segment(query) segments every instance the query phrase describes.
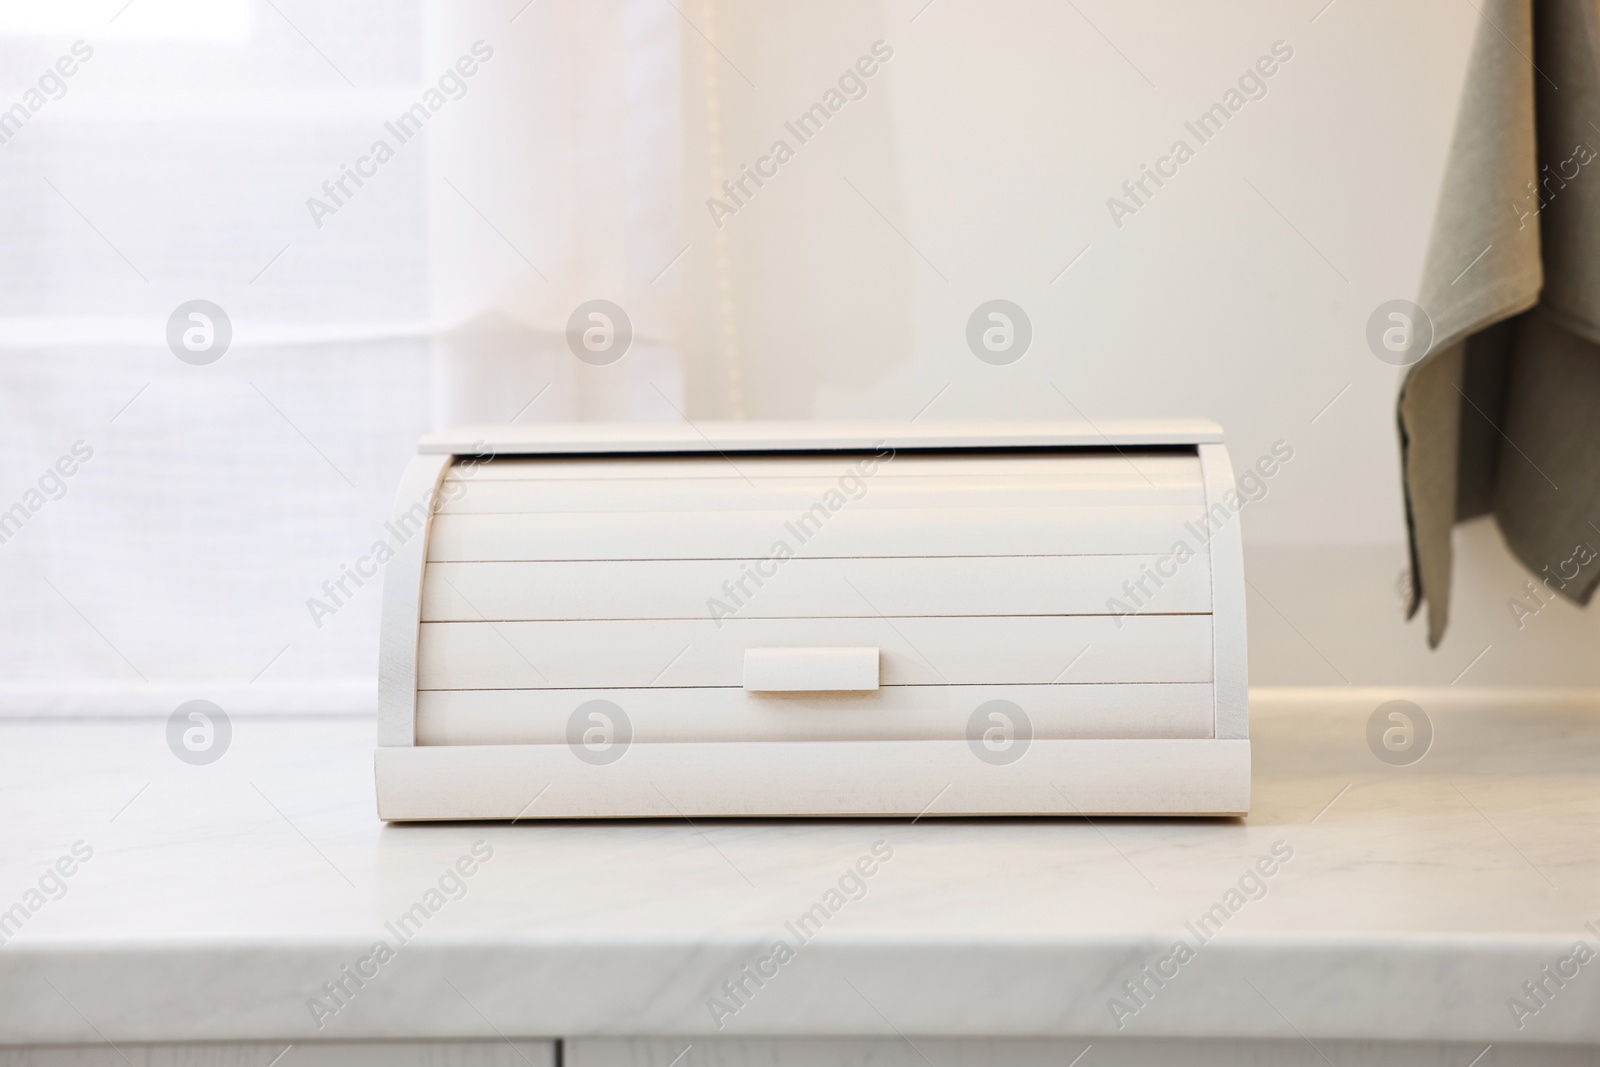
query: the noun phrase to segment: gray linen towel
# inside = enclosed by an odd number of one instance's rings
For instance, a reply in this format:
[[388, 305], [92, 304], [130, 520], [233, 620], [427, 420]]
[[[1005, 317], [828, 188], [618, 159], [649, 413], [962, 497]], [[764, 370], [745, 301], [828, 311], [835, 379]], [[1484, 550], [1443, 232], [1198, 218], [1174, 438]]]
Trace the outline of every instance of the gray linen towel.
[[1509, 547], [1547, 589], [1585, 605], [1600, 582], [1600, 0], [1490, 0], [1483, 2], [1417, 303], [1431, 322], [1431, 348], [1409, 370], [1399, 395], [1398, 412], [1411, 558], [1410, 617], [1427, 601], [1429, 644], [1437, 647], [1448, 622], [1454, 522], [1493, 513]]

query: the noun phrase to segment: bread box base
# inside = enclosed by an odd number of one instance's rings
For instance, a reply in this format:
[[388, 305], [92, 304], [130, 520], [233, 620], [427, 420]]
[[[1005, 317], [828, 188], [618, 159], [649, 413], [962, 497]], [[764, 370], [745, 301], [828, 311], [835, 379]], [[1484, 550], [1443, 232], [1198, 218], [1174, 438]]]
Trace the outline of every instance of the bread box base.
[[1251, 772], [1249, 740], [1035, 740], [1018, 762], [997, 767], [974, 760], [965, 745], [936, 741], [802, 742], [744, 742], [631, 745], [620, 762], [631, 763], [630, 772], [583, 763], [562, 745], [424, 746], [377, 749], [378, 813], [386, 820], [436, 820], [673, 817], [918, 817], [988, 815], [1242, 815], [1248, 810]]

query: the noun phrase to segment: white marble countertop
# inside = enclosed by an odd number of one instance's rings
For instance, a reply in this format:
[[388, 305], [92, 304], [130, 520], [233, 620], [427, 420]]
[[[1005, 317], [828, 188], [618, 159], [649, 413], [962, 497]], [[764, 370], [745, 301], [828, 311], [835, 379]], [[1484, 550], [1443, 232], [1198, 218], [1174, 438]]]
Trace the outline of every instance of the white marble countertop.
[[[1600, 712], [1507, 706], [1434, 711], [1435, 747], [1414, 767], [1388, 767], [1367, 750], [1364, 726], [1377, 698], [1353, 694], [1320, 705], [1255, 703], [1255, 809], [1247, 820], [999, 820], [450, 824], [385, 826], [374, 817], [371, 720], [235, 719], [230, 751], [212, 766], [187, 766], [169, 752], [161, 721], [0, 722], [0, 912], [21, 902], [24, 920], [0, 950], [0, 1044], [43, 1042], [707, 1034], [761, 1035], [1301, 1036], [1542, 1042], [1600, 1041], [1600, 957], [1585, 964], [1519, 1021], [1507, 1002], [1569, 955], [1578, 940], [1600, 952]], [[400, 950], [336, 1012], [316, 1018], [307, 1001], [370, 948], [474, 846], [493, 852]], [[881, 856], [859, 899], [846, 900], [773, 976], [737, 1001], [721, 991], [819, 901], [876, 845]], [[1204, 945], [1188, 928], [1275, 847], [1293, 853]], [[1141, 1004], [1120, 989], [1147, 964], [1177, 972]], [[1186, 963], [1159, 963], [1180, 936], [1198, 948]], [[1111, 997], [1138, 1009], [1114, 1018]], [[64, 856], [70, 877], [45, 874]]]

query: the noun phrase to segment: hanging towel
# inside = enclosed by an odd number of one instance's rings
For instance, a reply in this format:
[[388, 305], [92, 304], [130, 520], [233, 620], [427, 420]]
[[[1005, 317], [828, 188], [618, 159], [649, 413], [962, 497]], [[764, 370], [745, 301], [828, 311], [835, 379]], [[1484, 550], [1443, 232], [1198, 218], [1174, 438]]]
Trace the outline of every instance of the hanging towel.
[[1426, 601], [1429, 645], [1437, 646], [1447, 627], [1452, 567], [1451, 528], [1456, 522], [1492, 513], [1511, 551], [1554, 593], [1585, 605], [1600, 582], [1600, 0], [1485, 0], [1473, 46], [1418, 299], [1421, 358], [1410, 367], [1400, 391], [1398, 414], [1411, 561], [1408, 618]]

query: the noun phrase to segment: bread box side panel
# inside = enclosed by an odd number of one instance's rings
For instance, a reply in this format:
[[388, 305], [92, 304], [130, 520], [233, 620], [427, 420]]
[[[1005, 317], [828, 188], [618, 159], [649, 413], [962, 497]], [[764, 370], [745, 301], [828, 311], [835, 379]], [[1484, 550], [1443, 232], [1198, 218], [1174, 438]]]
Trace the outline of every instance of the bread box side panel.
[[380, 629], [377, 742], [381, 746], [409, 746], [415, 743], [417, 657], [424, 567], [435, 502], [442, 479], [456, 457], [436, 454], [415, 456], [405, 469], [386, 530], [391, 544], [397, 544], [396, 553], [384, 567]]
[[1232, 467], [1224, 444], [1201, 444], [1198, 449], [1206, 488], [1210, 542], [1209, 558], [1213, 601], [1212, 635], [1214, 650], [1213, 680], [1216, 700], [1215, 736], [1220, 739], [1248, 739], [1248, 696], [1245, 580], [1239, 512], [1244, 504], [1236, 489]]

